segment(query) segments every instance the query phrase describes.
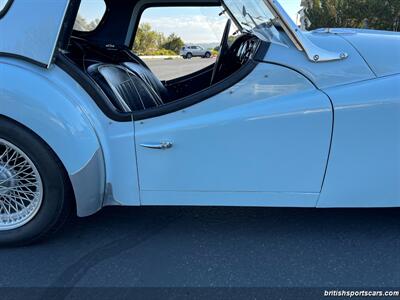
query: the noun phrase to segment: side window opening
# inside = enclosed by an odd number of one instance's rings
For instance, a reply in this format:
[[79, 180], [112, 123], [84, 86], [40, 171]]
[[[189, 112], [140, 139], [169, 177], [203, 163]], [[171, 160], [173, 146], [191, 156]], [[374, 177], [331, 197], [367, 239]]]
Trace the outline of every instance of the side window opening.
[[152, 71], [159, 79], [168, 81], [194, 73], [215, 63], [226, 22], [228, 18], [225, 14], [219, 15], [223, 10], [222, 6], [204, 7], [185, 7], [179, 6], [177, 7], [152, 7], [148, 8], [142, 13], [134, 41], [133, 51], [137, 55], [142, 58]]
[[96, 29], [100, 23], [104, 16], [106, 12], [106, 5], [104, 0], [82, 0], [79, 9], [78, 13], [73, 29], [77, 31], [86, 32], [90, 32]]
[[[222, 6], [206, 6], [194, 7], [180, 6], [169, 7], [149, 7], [134, 19], [140, 21], [135, 30], [132, 49], [139, 57], [131, 54], [124, 48], [109, 49], [108, 45], [103, 46], [96, 43], [91, 44], [91, 35], [82, 35], [88, 38], [73, 38], [64, 54], [75, 66], [84, 71], [84, 74], [77, 74], [83, 78], [90, 77], [92, 93], [97, 95], [101, 89], [104, 93], [95, 100], [107, 111], [122, 113], [134, 112], [145, 117], [168, 113], [204, 100], [238, 82], [255, 67], [255, 63], [249, 63], [246, 68], [242, 68], [249, 60], [241, 57], [239, 44], [247, 42], [250, 46], [258, 43], [258, 39], [250, 34], [236, 35], [237, 29], [232, 25], [230, 33], [226, 32], [227, 25], [231, 24], [228, 13], [224, 15]], [[118, 20], [118, 16], [111, 11], [107, 16], [107, 22], [101, 22], [107, 8], [99, 9], [98, 4], [105, 0], [83, 0], [74, 29], [94, 30], [99, 23], [103, 26], [109, 26]], [[230, 62], [222, 64], [220, 59], [216, 65], [222, 38], [225, 46], [223, 53]], [[228, 34], [235, 39], [236, 46], [229, 48], [227, 44]], [[90, 5], [96, 3], [97, 10], [88, 13]], [[109, 11], [118, 6], [109, 6]], [[86, 27], [79, 23], [83, 19]], [[237, 75], [230, 76], [239, 71]], [[252, 48], [255, 52], [257, 47]]]

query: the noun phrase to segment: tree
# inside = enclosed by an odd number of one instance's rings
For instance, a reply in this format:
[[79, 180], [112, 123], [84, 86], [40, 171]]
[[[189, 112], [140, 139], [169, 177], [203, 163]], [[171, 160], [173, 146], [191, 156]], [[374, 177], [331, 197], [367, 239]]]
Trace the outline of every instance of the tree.
[[370, 29], [391, 30], [396, 31], [400, 30], [400, 0], [305, 0], [308, 8], [305, 13], [310, 23], [307, 29], [311, 30], [316, 28], [331, 27], [370, 28]]
[[83, 31], [91, 31], [95, 29], [98, 25], [100, 21], [100, 19], [97, 19], [93, 20], [89, 23], [82, 15], [78, 14], [74, 25], [74, 30]]
[[[228, 38], [228, 45], [231, 46], [232, 46], [232, 45], [235, 41], [237, 38], [236, 36], [232, 35], [231, 34]], [[211, 50], [218, 52], [219, 52], [221, 46], [219, 45], [215, 47]]]
[[138, 53], [142, 55], [160, 49], [161, 44], [165, 42], [165, 36], [161, 33], [157, 32], [153, 30], [150, 24], [146, 23], [142, 23], [138, 28], [135, 39], [134, 46], [133, 50]]
[[133, 50], [140, 55], [172, 55], [179, 54], [180, 49], [184, 46], [184, 42], [180, 37], [173, 33], [166, 38], [164, 34], [160, 32], [154, 31], [149, 23], [142, 23], [139, 27], [136, 34]]
[[164, 49], [173, 51], [174, 53], [179, 54], [180, 50], [184, 45], [184, 43], [182, 39], [174, 33], [170, 34], [166, 40], [166, 41], [162, 46]]
[[235, 41], [237, 37], [232, 35], [231, 34], [228, 38], [228, 43], [230, 47]]

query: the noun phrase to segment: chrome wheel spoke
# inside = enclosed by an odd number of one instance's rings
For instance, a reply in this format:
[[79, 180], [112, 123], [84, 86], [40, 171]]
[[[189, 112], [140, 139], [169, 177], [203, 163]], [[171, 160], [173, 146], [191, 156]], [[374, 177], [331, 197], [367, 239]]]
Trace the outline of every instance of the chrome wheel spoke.
[[43, 187], [40, 175], [35, 165], [21, 149], [7, 141], [0, 139], [0, 230], [10, 230], [22, 226], [31, 220], [38, 212], [42, 203], [43, 193]]

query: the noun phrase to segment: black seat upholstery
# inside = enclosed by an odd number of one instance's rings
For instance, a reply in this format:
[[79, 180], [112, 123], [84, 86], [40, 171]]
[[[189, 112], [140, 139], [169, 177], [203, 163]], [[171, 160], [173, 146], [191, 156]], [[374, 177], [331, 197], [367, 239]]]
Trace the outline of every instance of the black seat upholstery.
[[113, 103], [118, 110], [123, 112], [138, 111], [157, 107], [163, 104], [163, 100], [149, 83], [136, 73], [124, 66], [110, 64], [98, 63], [90, 66], [87, 70], [89, 74], [97, 83], [102, 89]]
[[167, 89], [159, 79], [147, 68], [137, 63], [130, 62], [127, 62], [123, 63], [123, 67], [124, 66], [134, 73], [151, 86], [152, 86], [154, 90], [164, 102], [168, 102], [169, 94], [168, 96], [168, 91]]

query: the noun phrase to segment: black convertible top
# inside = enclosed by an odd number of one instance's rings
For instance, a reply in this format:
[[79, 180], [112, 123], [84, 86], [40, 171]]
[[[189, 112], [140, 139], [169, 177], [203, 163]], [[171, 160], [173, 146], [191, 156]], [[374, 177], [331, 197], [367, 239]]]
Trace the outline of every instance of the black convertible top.
[[[146, 8], [154, 6], [217, 6], [221, 5], [221, 0], [105, 0], [107, 7], [106, 13], [98, 27], [93, 32], [80, 32], [74, 31], [73, 35], [77, 37], [85, 38], [86, 40], [96, 44], [106, 45], [125, 46], [131, 47], [133, 45], [133, 41], [140, 18], [141, 15]], [[79, 8], [80, 0], [73, 0], [71, 4], [75, 8], [71, 9], [71, 17], [75, 21], [76, 16]]]

